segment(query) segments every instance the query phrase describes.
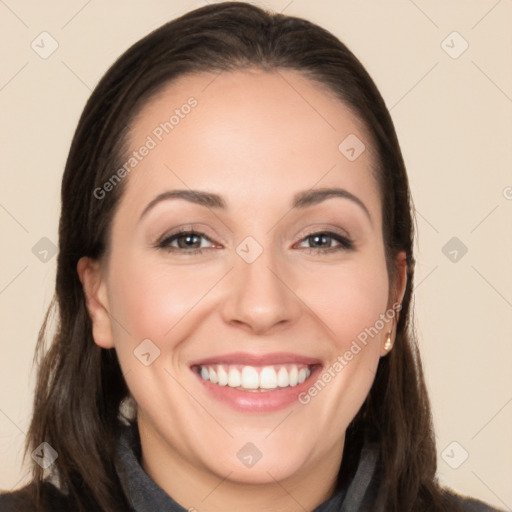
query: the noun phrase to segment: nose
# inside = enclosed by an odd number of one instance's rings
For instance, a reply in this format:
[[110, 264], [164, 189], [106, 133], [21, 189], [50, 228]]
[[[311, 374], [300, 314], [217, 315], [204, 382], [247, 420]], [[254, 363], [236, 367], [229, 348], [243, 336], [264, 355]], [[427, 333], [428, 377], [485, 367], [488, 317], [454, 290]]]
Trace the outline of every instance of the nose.
[[230, 273], [229, 291], [222, 307], [222, 315], [225, 322], [244, 329], [254, 334], [261, 334], [273, 333], [277, 327], [293, 323], [299, 317], [301, 310], [301, 301], [293, 290], [293, 280], [290, 273], [284, 271], [284, 263], [278, 266], [268, 250], [264, 250], [262, 254], [252, 263], [248, 263], [238, 256], [233, 269]]

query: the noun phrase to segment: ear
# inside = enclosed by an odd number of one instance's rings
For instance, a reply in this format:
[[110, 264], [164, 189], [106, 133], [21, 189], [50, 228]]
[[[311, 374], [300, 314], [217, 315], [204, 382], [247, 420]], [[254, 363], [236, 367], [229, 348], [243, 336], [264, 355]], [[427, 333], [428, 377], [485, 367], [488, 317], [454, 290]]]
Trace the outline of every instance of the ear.
[[101, 269], [100, 262], [87, 257], [83, 257], [78, 261], [77, 270], [83, 289], [86, 300], [86, 305], [92, 324], [92, 333], [94, 341], [98, 346], [108, 349], [114, 347], [106, 288], [106, 284], [101, 273]]
[[392, 307], [393, 304], [397, 303], [401, 304], [406, 290], [407, 282], [407, 274], [408, 268], [406, 259], [407, 259], [405, 251], [400, 251], [397, 255], [395, 264], [396, 266], [396, 273], [394, 283], [392, 283], [392, 291], [391, 302], [390, 306]]
[[[392, 348], [396, 337], [396, 327], [400, 312], [402, 300], [406, 290], [407, 282], [407, 264], [405, 251], [400, 251], [397, 255], [395, 263], [395, 273], [394, 280], [390, 286], [390, 292], [388, 302], [388, 308], [386, 312], [387, 318], [392, 317], [386, 324], [384, 335], [381, 344], [381, 356], [388, 354]], [[388, 342], [388, 334], [391, 330], [391, 347], [387, 346]]]

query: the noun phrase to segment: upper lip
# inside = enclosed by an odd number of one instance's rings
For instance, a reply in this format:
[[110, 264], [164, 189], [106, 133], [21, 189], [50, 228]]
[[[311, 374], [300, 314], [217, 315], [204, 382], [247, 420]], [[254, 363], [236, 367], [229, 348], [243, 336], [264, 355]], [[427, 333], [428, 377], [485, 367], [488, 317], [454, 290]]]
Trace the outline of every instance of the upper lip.
[[202, 366], [218, 364], [239, 364], [251, 366], [263, 366], [279, 364], [296, 364], [313, 365], [322, 364], [319, 359], [291, 353], [280, 352], [265, 354], [255, 354], [240, 352], [214, 356], [190, 362], [190, 366]]

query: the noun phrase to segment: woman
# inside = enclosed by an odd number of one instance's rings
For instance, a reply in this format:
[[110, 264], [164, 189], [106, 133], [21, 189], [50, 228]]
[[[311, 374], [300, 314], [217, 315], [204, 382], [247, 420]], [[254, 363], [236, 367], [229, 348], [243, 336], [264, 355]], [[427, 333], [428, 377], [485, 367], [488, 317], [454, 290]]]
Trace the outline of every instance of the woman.
[[0, 499], [2, 510], [196, 510], [435, 511], [494, 510], [485, 504], [441, 488], [436, 479], [436, 450], [427, 392], [409, 316], [414, 266], [412, 217], [407, 176], [391, 118], [376, 87], [358, 60], [334, 36], [305, 20], [266, 12], [249, 4], [223, 3], [200, 8], [158, 29], [134, 45], [108, 71], [89, 99], [76, 130], [63, 178], [56, 293], [59, 327], [48, 352], [42, 355], [45, 325], [39, 338], [41, 361], [28, 445], [34, 461], [33, 484]]

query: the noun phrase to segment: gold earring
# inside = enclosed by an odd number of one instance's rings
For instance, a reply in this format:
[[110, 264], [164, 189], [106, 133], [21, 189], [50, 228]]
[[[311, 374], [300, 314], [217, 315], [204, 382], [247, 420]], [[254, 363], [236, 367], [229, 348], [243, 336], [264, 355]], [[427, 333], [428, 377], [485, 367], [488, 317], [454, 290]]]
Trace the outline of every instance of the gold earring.
[[388, 351], [392, 348], [392, 342], [391, 337], [392, 331], [389, 331], [387, 334], [387, 338], [384, 347], [385, 350]]

